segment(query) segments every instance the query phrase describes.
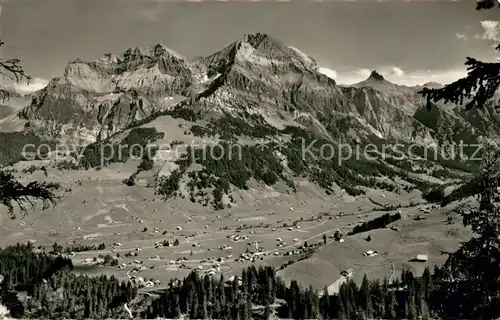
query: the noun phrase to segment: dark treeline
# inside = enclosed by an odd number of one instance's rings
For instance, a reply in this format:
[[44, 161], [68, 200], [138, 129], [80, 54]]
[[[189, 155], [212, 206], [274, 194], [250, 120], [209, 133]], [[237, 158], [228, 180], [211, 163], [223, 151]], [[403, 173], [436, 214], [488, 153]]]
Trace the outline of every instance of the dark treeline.
[[[243, 271], [241, 280], [225, 281], [223, 277], [217, 279], [209, 276], [201, 277], [194, 271], [182, 281], [171, 281], [167, 290], [148, 307], [147, 311], [141, 314], [141, 318], [152, 318], [156, 317], [177, 318], [184, 315], [192, 319], [266, 319], [272, 314], [277, 317], [288, 319], [359, 319], [374, 318], [397, 319], [424, 319], [439, 317], [444, 304], [449, 303], [440, 298], [440, 287], [427, 268], [422, 277], [414, 277], [410, 271], [403, 271], [401, 278], [389, 284], [388, 279], [371, 281], [364, 277], [360, 286], [351, 280], [342, 285], [338, 294], [328, 295], [327, 291], [320, 297], [312, 287], [302, 288], [295, 280], [288, 286], [278, 277], [272, 268], [251, 266]], [[439, 275], [440, 270], [436, 269], [435, 274]]]
[[0, 274], [3, 276], [2, 285], [7, 288], [13, 288], [22, 290], [26, 290], [31, 284], [39, 282], [62, 269], [73, 267], [70, 259], [60, 257], [56, 257], [43, 253], [35, 253], [34, 247], [29, 243], [26, 245], [11, 246], [4, 249], [0, 249]]
[[383, 215], [374, 219], [363, 223], [363, 224], [355, 226], [351, 232], [349, 232], [349, 235], [352, 235], [376, 229], [384, 228], [389, 224], [400, 219], [401, 219], [401, 214], [397, 213], [393, 215], [387, 213]]
[[[152, 165], [150, 159], [145, 155], [153, 157], [157, 149], [147, 149], [146, 147], [148, 143], [163, 137], [165, 133], [159, 133], [153, 128], [133, 128], [128, 133], [128, 135], [118, 142], [100, 141], [90, 144], [84, 147], [82, 157], [79, 159], [80, 167], [85, 169], [94, 168], [99, 168], [103, 165], [107, 165], [113, 163], [125, 162], [131, 158], [138, 158], [143, 156], [143, 161], [140, 165], [140, 170], [148, 168]], [[78, 159], [76, 152], [71, 157]], [[143, 150], [149, 150], [145, 154], [141, 154]], [[136, 147], [138, 146], [142, 147], [139, 149]]]
[[[117, 278], [104, 276], [96, 277], [90, 277], [74, 273], [71, 260], [60, 256], [51, 255], [36, 249], [30, 244], [24, 245], [17, 245], [0, 250], [0, 272], [2, 276], [0, 297], [1, 303], [8, 308], [12, 317], [23, 318], [48, 318], [52, 319], [73, 318], [101, 318], [117, 316], [125, 303], [136, 297], [137, 289], [130, 283], [120, 282]], [[25, 292], [26, 298], [20, 299], [18, 293]]]
[[106, 247], [104, 243], [102, 243], [98, 245], [90, 245], [75, 244], [71, 245], [68, 247], [66, 247], [65, 251], [66, 253], [77, 252], [93, 251], [100, 250], [104, 250]]
[[[51, 253], [63, 253], [82, 252], [89, 251], [104, 250], [106, 247], [104, 243], [102, 243], [98, 245], [91, 245], [73, 244], [65, 248], [61, 245], [56, 242], [52, 245], [52, 249]], [[40, 246], [38, 249], [44, 250], [44, 248]]]

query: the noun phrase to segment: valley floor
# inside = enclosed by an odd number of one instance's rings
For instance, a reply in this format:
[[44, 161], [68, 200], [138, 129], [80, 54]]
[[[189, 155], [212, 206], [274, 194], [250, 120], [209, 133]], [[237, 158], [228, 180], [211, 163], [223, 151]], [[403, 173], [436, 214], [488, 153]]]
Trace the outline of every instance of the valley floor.
[[[240, 273], [243, 268], [251, 264], [271, 265], [278, 269], [287, 264], [278, 274], [286, 281], [296, 280], [303, 285], [311, 285], [320, 291], [327, 285], [334, 293], [343, 280], [342, 271], [352, 268], [354, 280], [360, 280], [365, 273], [370, 278], [396, 277], [403, 267], [420, 274], [426, 266], [443, 263], [449, 251], [455, 250], [460, 242], [471, 236], [470, 232], [462, 227], [452, 206], [423, 213], [424, 204], [417, 193], [392, 194], [373, 190], [362, 197], [326, 196], [306, 183], [293, 196], [251, 189], [238, 194], [235, 207], [222, 211], [217, 211], [191, 203], [186, 199], [176, 199], [165, 202], [154, 195], [152, 189], [126, 186], [120, 181], [129, 175], [127, 166], [123, 165], [119, 169], [111, 167], [100, 171], [64, 172], [48, 169], [48, 180], [60, 182], [67, 191], [55, 207], [44, 211], [35, 211], [11, 221], [2, 213], [0, 227], [0, 246], [31, 241], [50, 250], [55, 241], [65, 248], [72, 244], [87, 245], [106, 244], [106, 249], [73, 253], [72, 260], [77, 270], [91, 275], [112, 274], [122, 279], [143, 277], [157, 283], [151, 290], [162, 287], [173, 277], [182, 278], [194, 269], [217, 276], [223, 273], [226, 278]], [[402, 213], [402, 219], [392, 224], [400, 231], [385, 228], [345, 237], [343, 244], [334, 240], [333, 235], [337, 229], [345, 235], [355, 225], [398, 210]], [[118, 257], [118, 266], [95, 266], [92, 260], [107, 254]], [[385, 205], [398, 205], [402, 208], [383, 212], [374, 202]], [[428, 262], [412, 262], [418, 253], [428, 255]], [[304, 243], [310, 247], [318, 244], [311, 256], [305, 254]], [[161, 242], [179, 240], [178, 246], [163, 246]], [[379, 255], [371, 257], [362, 254], [373, 249]], [[36, 173], [29, 179], [44, 179]], [[418, 215], [425, 220], [413, 220]], [[451, 223], [446, 220], [448, 216], [453, 217]], [[324, 245], [323, 235], [328, 238]], [[138, 254], [126, 257], [128, 253]], [[371, 241], [364, 240], [370, 235]]]

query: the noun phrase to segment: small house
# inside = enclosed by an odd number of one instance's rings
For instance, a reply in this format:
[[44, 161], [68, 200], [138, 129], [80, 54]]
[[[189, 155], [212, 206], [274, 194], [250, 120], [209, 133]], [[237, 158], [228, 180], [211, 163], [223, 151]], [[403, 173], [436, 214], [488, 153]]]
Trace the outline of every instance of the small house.
[[428, 255], [422, 254], [417, 254], [416, 259], [417, 261], [422, 262], [427, 262], [428, 260]]

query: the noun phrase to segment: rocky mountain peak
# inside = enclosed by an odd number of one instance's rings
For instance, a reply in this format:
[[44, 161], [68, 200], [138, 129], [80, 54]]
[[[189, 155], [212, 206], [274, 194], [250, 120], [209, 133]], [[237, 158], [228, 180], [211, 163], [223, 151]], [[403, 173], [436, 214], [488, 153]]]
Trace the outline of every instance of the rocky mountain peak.
[[258, 32], [256, 33], [246, 34], [242, 40], [237, 42], [237, 46], [238, 56], [241, 58], [249, 58], [259, 56], [268, 59], [282, 62], [294, 60], [304, 60], [304, 54], [292, 49], [278, 39], [265, 33]]
[[158, 56], [169, 54], [170, 54], [173, 52], [165, 46], [159, 43], [155, 45], [151, 47], [151, 48], [153, 55]]
[[185, 58], [180, 54], [163, 45], [158, 43], [158, 44], [146, 47], [147, 48], [137, 47], [130, 48], [120, 55], [120, 60], [124, 61], [128, 61], [142, 59], [150, 59], [155, 58], [166, 57], [175, 58], [181, 60], [185, 60]]
[[213, 70], [219, 73], [227, 72], [230, 66], [237, 65], [242, 69], [246, 69], [252, 73], [256, 72], [260, 74], [271, 73], [302, 72], [310, 72], [315, 68], [316, 62], [311, 58], [296, 48], [290, 47], [274, 37], [265, 33], [259, 32], [244, 35], [242, 39], [234, 42], [223, 49], [203, 59], [209, 70]]
[[258, 32], [256, 33], [246, 34], [244, 37], [243, 42], [245, 42], [251, 45], [252, 47], [256, 49], [270, 47], [277, 47], [286, 48], [286, 46], [279, 40], [265, 33]]
[[397, 85], [385, 79], [380, 73], [375, 70], [373, 70], [367, 79], [358, 83], [352, 85], [352, 87], [363, 88], [370, 88], [375, 90], [384, 91], [392, 91], [396, 90], [397, 91], [404, 90], [403, 86]]
[[369, 80], [382, 81], [386, 79], [379, 73], [375, 70], [373, 70], [370, 74], [370, 75], [367, 80]]
[[92, 87], [98, 82], [102, 82], [104, 79], [121, 74], [126, 71], [133, 72], [144, 67], [147, 69], [157, 64], [162, 73], [166, 73], [174, 75], [181, 73], [188, 73], [185, 58], [181, 55], [161, 44], [158, 44], [144, 48], [138, 46], [127, 49], [123, 53], [116, 55], [107, 53], [93, 61], [83, 61], [80, 59], [76, 59], [68, 63], [63, 74], [63, 79], [74, 84], [77, 82], [81, 83], [81, 79], [87, 79], [86, 81], [90, 82], [86, 89], [92, 91]]

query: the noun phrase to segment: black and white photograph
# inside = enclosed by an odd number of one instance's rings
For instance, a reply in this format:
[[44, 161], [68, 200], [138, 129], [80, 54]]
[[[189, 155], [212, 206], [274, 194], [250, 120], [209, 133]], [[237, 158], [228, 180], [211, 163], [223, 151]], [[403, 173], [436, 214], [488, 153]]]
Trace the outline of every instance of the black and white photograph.
[[500, 0], [0, 0], [0, 319], [224, 319], [247, 320], [310, 319], [500, 319]]

